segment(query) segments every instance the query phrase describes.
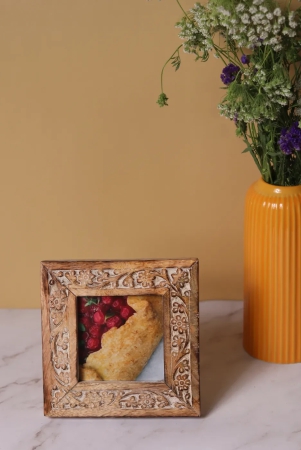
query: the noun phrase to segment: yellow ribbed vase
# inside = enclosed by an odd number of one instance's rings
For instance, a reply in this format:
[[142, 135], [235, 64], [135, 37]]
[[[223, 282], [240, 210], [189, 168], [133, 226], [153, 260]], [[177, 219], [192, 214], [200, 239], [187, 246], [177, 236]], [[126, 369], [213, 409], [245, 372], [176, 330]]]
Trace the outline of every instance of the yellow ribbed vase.
[[292, 363], [301, 362], [301, 186], [287, 187], [270, 185], [260, 179], [249, 188], [246, 198], [245, 215], [244, 260], [244, 328], [243, 341], [245, 350], [254, 357], [265, 361], [277, 363]]

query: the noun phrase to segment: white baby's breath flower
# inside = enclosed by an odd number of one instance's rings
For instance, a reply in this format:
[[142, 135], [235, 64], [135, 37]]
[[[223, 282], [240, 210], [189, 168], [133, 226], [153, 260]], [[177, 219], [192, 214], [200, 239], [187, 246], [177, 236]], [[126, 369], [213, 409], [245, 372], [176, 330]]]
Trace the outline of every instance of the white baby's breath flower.
[[273, 13], [275, 14], [273, 15], [280, 17], [281, 15], [281, 10], [279, 7], [275, 9]]
[[260, 6], [259, 9], [261, 12], [266, 13], [268, 12], [268, 9], [266, 7], [262, 6]]
[[283, 106], [287, 105], [287, 101], [283, 99], [278, 99], [278, 103]]
[[252, 16], [252, 20], [255, 25], [260, 24], [263, 17], [261, 14], [256, 14]]
[[249, 37], [251, 43], [252, 43], [256, 42], [258, 38], [256, 37], [258, 36], [253, 35], [251, 37], [250, 35], [250, 39]]
[[297, 33], [293, 30], [287, 27], [285, 27], [284, 29], [283, 27], [282, 34], [284, 35], [288, 35], [290, 37], [294, 37], [296, 34]]
[[273, 18], [273, 14], [269, 12], [269, 13], [266, 14], [266, 16], [268, 20], [272, 20]]
[[288, 98], [292, 98], [293, 95], [291, 91], [289, 90], [285, 91], [283, 91], [282, 94], [283, 95]]
[[273, 45], [278, 43], [278, 39], [275, 37], [274, 37], [270, 39], [269, 42], [270, 45]]
[[268, 33], [265, 31], [263, 31], [260, 36], [261, 39], [264, 40], [268, 37]]
[[236, 8], [237, 13], [238, 12], [240, 12], [244, 11], [245, 7], [243, 3], [239, 3]]
[[294, 29], [295, 28], [296, 28], [298, 24], [297, 23], [294, 19], [295, 19], [295, 11], [291, 11], [289, 14], [289, 23], [290, 27]]
[[245, 13], [241, 16], [241, 20], [244, 24], [248, 24], [250, 23], [250, 19], [248, 14], [246, 13]]
[[218, 9], [218, 11], [222, 14], [226, 16], [231, 16], [231, 15], [230, 11], [226, 10], [223, 6], [220, 6]]
[[290, 29], [288, 32], [288, 36], [291, 37], [295, 37], [297, 33], [296, 32], [296, 31]]

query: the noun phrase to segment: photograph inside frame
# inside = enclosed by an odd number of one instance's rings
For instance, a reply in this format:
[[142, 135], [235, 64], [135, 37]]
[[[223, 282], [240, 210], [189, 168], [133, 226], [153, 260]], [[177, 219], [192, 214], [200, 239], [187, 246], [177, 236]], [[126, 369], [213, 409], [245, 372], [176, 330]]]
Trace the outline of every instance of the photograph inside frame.
[[101, 296], [77, 297], [79, 381], [164, 381], [163, 322], [163, 305], [162, 296], [154, 295], [144, 295], [140, 296]]

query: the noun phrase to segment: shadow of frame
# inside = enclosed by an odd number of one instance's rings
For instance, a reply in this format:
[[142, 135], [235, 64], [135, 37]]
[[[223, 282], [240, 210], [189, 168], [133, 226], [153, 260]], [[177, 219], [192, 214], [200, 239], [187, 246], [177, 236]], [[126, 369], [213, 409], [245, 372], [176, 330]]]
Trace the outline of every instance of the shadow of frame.
[[238, 386], [242, 381], [254, 359], [249, 356], [244, 350], [242, 344], [243, 314], [243, 306], [241, 301], [235, 302], [209, 301], [200, 303], [200, 367], [202, 417], [204, 417], [210, 414], [227, 395], [231, 395], [231, 390]]

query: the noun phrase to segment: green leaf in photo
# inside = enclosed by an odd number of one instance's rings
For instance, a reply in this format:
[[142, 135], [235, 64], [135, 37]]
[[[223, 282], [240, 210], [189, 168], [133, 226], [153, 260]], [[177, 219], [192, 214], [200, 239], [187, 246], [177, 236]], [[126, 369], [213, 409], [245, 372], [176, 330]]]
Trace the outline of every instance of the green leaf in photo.
[[98, 300], [92, 297], [90, 298], [88, 298], [88, 300], [85, 305], [86, 307], [89, 306], [94, 305], [92, 304], [96, 305], [98, 304]]
[[109, 318], [114, 316], [115, 314], [112, 312], [107, 312], [105, 315], [105, 320], [107, 320]]
[[79, 323], [79, 330], [83, 332], [86, 331], [85, 326], [81, 323]]

